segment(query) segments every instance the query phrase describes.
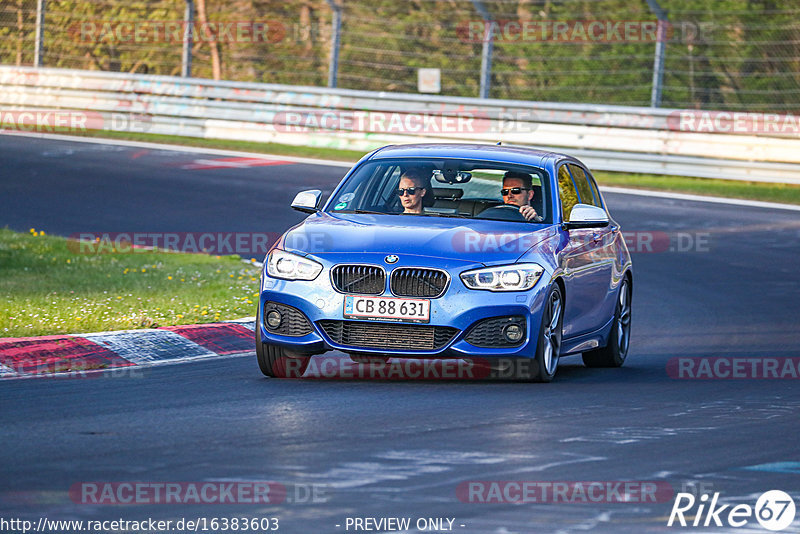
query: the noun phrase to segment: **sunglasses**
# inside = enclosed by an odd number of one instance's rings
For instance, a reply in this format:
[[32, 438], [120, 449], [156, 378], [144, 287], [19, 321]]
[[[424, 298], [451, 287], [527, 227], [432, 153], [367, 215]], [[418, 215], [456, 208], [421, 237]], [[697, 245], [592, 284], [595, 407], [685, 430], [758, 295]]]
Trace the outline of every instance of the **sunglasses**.
[[412, 196], [416, 194], [421, 188], [415, 187], [411, 187], [407, 188], [398, 188], [396, 192], [397, 196], [400, 197], [404, 196], [406, 192], [407, 193]]
[[527, 188], [513, 187], [515, 188], [507, 188], [501, 189], [501, 194], [504, 196], [508, 196], [506, 195], [512, 194], [516, 195], [521, 193], [523, 191], [528, 191], [531, 189]]

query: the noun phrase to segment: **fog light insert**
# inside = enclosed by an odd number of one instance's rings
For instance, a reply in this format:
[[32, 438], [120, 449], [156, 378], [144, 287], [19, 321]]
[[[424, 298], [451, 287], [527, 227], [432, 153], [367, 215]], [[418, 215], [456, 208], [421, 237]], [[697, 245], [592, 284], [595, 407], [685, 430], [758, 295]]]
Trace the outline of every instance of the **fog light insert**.
[[276, 329], [280, 326], [282, 318], [281, 314], [276, 310], [272, 310], [267, 313], [266, 317], [266, 321], [267, 325], [271, 328]]
[[503, 331], [504, 336], [509, 342], [514, 343], [518, 342], [523, 336], [523, 331], [521, 327], [517, 324], [510, 324], [505, 327]]
[[524, 342], [527, 335], [527, 326], [525, 316], [504, 316], [480, 320], [471, 327], [464, 339], [473, 346], [487, 348], [507, 348], [521, 345]]

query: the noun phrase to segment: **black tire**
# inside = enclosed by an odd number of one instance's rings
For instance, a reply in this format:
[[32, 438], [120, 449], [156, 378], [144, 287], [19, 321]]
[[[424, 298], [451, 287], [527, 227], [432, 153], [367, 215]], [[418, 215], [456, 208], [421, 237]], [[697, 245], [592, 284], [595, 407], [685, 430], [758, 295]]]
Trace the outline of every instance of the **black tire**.
[[262, 342], [261, 333], [261, 313], [259, 309], [255, 331], [257, 361], [260, 369], [263, 374], [268, 377], [279, 378], [301, 378], [309, 364], [310, 356], [297, 354], [287, 350], [280, 346]]
[[524, 358], [515, 358], [511, 360], [510, 376], [523, 381], [532, 381], [546, 383], [551, 382], [555, 376], [560, 356], [563, 321], [563, 297], [560, 287], [554, 283], [551, 287], [545, 299], [541, 325], [539, 331], [536, 354], [534, 359]]
[[602, 368], [621, 367], [625, 362], [629, 348], [631, 323], [632, 301], [632, 294], [630, 280], [626, 277], [620, 286], [616, 301], [615, 314], [607, 346], [582, 353], [582, 360], [587, 367]]

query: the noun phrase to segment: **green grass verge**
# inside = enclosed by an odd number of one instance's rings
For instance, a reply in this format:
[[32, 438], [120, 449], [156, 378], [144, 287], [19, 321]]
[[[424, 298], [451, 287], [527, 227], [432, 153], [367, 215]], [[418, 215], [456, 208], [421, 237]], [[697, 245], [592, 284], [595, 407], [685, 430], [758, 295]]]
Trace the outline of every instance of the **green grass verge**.
[[221, 256], [138, 250], [132, 253], [82, 253], [65, 238], [44, 235], [39, 232], [19, 233], [0, 228], [0, 292], [5, 303], [0, 310], [0, 337], [20, 337], [67, 333], [81, 333], [213, 322], [254, 315], [259, 287], [259, 268], [245, 263], [237, 256]]
[[[634, 174], [598, 171], [594, 173], [600, 185], [688, 193], [701, 195], [748, 199], [783, 203], [800, 204], [800, 186], [757, 182], [745, 182], [734, 180], [723, 180], [660, 175]], [[364, 152], [348, 150], [241, 141], [205, 139], [142, 133], [87, 131], [78, 134], [90, 137], [131, 140], [189, 146], [242, 151], [289, 156], [304, 157], [354, 162], [363, 156]]]

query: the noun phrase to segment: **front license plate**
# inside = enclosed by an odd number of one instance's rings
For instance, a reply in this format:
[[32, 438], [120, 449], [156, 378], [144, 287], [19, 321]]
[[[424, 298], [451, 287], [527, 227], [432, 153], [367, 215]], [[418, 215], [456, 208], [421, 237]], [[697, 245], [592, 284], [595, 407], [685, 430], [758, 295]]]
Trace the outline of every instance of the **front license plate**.
[[429, 323], [430, 313], [430, 301], [425, 299], [412, 299], [388, 297], [374, 297], [346, 295], [344, 301], [344, 318], [353, 318], [390, 321], [398, 321], [422, 323]]

